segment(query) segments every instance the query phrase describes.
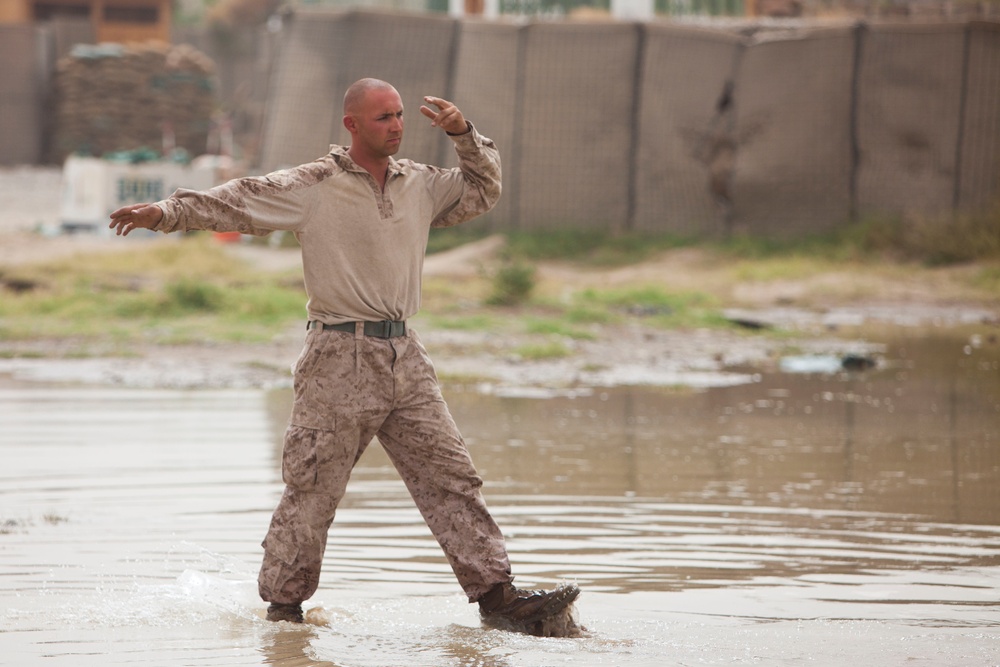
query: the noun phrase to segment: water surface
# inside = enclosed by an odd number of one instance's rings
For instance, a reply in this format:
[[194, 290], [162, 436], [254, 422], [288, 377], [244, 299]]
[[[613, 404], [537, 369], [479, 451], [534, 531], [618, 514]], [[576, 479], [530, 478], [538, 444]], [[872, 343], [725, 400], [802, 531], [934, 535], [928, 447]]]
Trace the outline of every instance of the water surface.
[[613, 665], [625, 667], [675, 665], [1000, 664], [1000, 345], [985, 338], [923, 337], [893, 339], [872, 369], [852, 374], [822, 358], [797, 358], [769, 369], [743, 369], [753, 381], [714, 389], [595, 387], [538, 394], [505, 387], [449, 386], [446, 395], [486, 482], [486, 496], [507, 537], [518, 582], [529, 587], [576, 580], [585, 591], [577, 607], [590, 635], [582, 639], [541, 639], [482, 629], [384, 454], [372, 446], [357, 469], [331, 534], [320, 591], [307, 605], [316, 624], [299, 627], [265, 622], [255, 583], [261, 540], [280, 491], [280, 436], [290, 399], [287, 389], [178, 390], [29, 383], [7, 379], [0, 387], [0, 665], [88, 665], [471, 666]]

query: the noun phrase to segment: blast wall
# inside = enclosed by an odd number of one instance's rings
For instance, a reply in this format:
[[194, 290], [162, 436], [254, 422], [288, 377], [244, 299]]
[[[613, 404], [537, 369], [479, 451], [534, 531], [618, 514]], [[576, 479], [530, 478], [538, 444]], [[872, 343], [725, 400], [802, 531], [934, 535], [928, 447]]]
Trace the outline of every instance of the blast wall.
[[[456, 59], [454, 84], [452, 88], [454, 99], [468, 118], [498, 145], [505, 177], [501, 199], [490, 215], [507, 226], [516, 225], [517, 207], [515, 203], [520, 201], [519, 180], [515, 175], [519, 172], [520, 136], [518, 131], [523, 98], [520, 94], [520, 87], [524, 30], [514, 25], [495, 23], [471, 22], [463, 25], [460, 31], [457, 52], [463, 56]], [[451, 151], [446, 151], [447, 156], [441, 163], [451, 166], [458, 164]], [[406, 132], [412, 131], [415, 124], [411, 118]]]
[[[256, 106], [243, 122], [249, 135], [261, 126], [257, 169], [263, 171], [312, 160], [350, 139], [342, 124], [342, 96], [349, 83], [366, 75], [391, 81], [400, 91], [406, 108], [406, 136], [402, 155], [422, 162], [455, 165], [451, 142], [422, 118], [418, 109], [427, 94], [453, 99], [484, 134], [498, 142], [504, 166], [504, 194], [497, 208], [478, 223], [505, 229], [566, 229], [632, 231], [703, 237], [743, 231], [753, 234], [794, 237], [831, 230], [861, 217], [909, 214], [936, 216], [954, 211], [983, 211], [1000, 199], [1000, 22], [812, 26], [800, 22], [777, 27], [746, 23], [725, 29], [656, 22], [488, 22], [400, 12], [298, 10], [286, 18], [281, 32], [264, 36], [267, 80], [259, 82], [261, 67], [237, 62], [246, 53], [213, 52], [221, 75], [245, 81], [220, 83], [234, 101], [252, 82]], [[43, 152], [45, 88], [35, 54], [48, 61], [69, 42], [69, 26], [54, 26], [48, 43], [40, 43], [38, 29], [0, 27], [0, 164], [38, 162]]]
[[851, 89], [854, 66], [854, 43], [851, 29], [820, 29], [790, 38], [765, 38], [748, 45], [742, 58], [735, 87], [737, 156], [733, 176], [734, 225], [751, 233], [798, 235], [827, 231], [848, 219], [851, 212]]
[[515, 174], [520, 199], [516, 203], [516, 223], [523, 228], [605, 228], [625, 220], [628, 212], [628, 187], [637, 36], [635, 25], [562, 24], [532, 24], [525, 29], [523, 79], [518, 127], [520, 154]]
[[653, 24], [646, 30], [639, 93], [635, 148], [633, 228], [637, 231], [683, 235], [714, 235], [724, 228], [731, 208], [731, 179], [736, 155], [735, 134], [735, 107], [731, 92], [737, 61], [744, 48], [741, 38], [734, 34]]
[[415, 111], [425, 93], [448, 96], [500, 147], [504, 166], [504, 196], [486, 223], [508, 229], [592, 229], [713, 237], [733, 232], [792, 237], [826, 232], [860, 217], [915, 213], [930, 215], [989, 207], [1000, 193], [1000, 23], [853, 25], [822, 27], [712, 29], [665, 23], [502, 23], [362, 12], [330, 13], [301, 11], [286, 25], [267, 129], [263, 168], [306, 161], [324, 152], [328, 143], [350, 142], [340, 122], [340, 95], [352, 81], [365, 75], [386, 79], [398, 87], [407, 108], [406, 157], [448, 165], [456, 164], [449, 143]]
[[962, 127], [959, 148], [959, 171], [956, 189], [956, 199], [959, 210], [976, 211], [995, 204], [1000, 197], [1000, 22], [977, 22], [969, 24], [966, 37], [967, 41], [964, 92], [961, 121]]
[[859, 213], [863, 216], [903, 211], [936, 214], [950, 210], [954, 203], [957, 174], [957, 151], [961, 121], [965, 30], [963, 25], [937, 26], [872, 26], [866, 30], [861, 43], [857, 98], [858, 145], [857, 198]]
[[[331, 143], [349, 144], [349, 135], [342, 125], [343, 94], [352, 82], [366, 76], [392, 81], [403, 99], [410, 128], [419, 124], [422, 97], [429, 94], [448, 96], [453, 78], [452, 63], [459, 24], [452, 20], [429, 16], [358, 12], [341, 13], [302, 12], [295, 14], [287, 21], [271, 93], [266, 123], [263, 162], [268, 168], [298, 164], [324, 154]], [[405, 149], [407, 157], [423, 162], [439, 162], [443, 154], [434, 132], [410, 131], [408, 127]]]

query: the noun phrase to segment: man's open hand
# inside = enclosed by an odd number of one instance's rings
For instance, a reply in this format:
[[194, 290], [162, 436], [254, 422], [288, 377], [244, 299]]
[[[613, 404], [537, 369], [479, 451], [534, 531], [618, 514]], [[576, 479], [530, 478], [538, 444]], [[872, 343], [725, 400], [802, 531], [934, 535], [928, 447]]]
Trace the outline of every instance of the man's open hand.
[[111, 213], [111, 222], [109, 227], [116, 230], [116, 235], [125, 236], [136, 228], [153, 229], [163, 216], [162, 210], [158, 206], [151, 204], [133, 204], [118, 209]]
[[422, 114], [432, 120], [431, 126], [440, 128], [453, 135], [463, 134], [469, 131], [468, 125], [461, 111], [453, 103], [437, 97], [427, 96], [423, 99], [429, 104], [438, 107], [438, 112], [427, 106], [421, 106], [420, 110]]

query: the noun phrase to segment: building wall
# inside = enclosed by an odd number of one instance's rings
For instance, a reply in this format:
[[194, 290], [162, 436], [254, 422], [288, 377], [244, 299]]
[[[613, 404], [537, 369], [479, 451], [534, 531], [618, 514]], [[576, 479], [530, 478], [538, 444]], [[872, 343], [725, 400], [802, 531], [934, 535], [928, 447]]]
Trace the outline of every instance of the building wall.
[[31, 21], [32, 17], [31, 7], [28, 0], [0, 0], [0, 24], [25, 23]]
[[0, 24], [12, 24], [72, 17], [77, 18], [86, 17], [90, 19], [97, 40], [101, 42], [140, 42], [150, 40], [169, 42], [172, 17], [171, 0], [0, 0]]

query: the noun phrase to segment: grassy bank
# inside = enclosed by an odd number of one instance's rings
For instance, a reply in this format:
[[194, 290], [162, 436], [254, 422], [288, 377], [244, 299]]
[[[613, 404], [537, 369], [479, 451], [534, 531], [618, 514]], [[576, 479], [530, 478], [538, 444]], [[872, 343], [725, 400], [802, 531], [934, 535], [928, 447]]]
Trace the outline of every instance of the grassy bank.
[[[531, 339], [518, 354], [529, 359], [569, 355], [573, 341], [593, 339], [604, 328], [640, 321], [646, 327], [677, 329], [738, 327], [721, 314], [727, 306], [738, 305], [740, 289], [778, 284], [802, 286], [835, 275], [850, 276], [855, 285], [835, 294], [827, 279], [819, 295], [844, 299], [872, 298], [887, 284], [912, 283], [982, 302], [1000, 295], [1000, 227], [979, 221], [958, 221], [946, 234], [903, 230], [897, 221], [869, 222], [838, 234], [786, 243], [741, 238], [699, 243], [674, 237], [585, 233], [511, 233], [499, 254], [485, 259], [478, 273], [459, 279], [429, 276], [425, 281], [421, 326], [527, 335]], [[268, 342], [304, 319], [305, 296], [299, 270], [261, 272], [204, 234], [117, 246], [113, 251], [0, 269], [0, 343], [52, 337], [154, 344]], [[471, 240], [468, 233], [432, 234], [432, 247], [442, 249]], [[676, 262], [682, 253], [697, 254], [698, 264]]]
[[[943, 266], [971, 262], [1000, 260], [1000, 205], [983, 213], [943, 217], [919, 216], [895, 216], [871, 217], [829, 232], [789, 239], [764, 238], [750, 233], [736, 234], [724, 239], [700, 239], [664, 234], [655, 235], [636, 233], [617, 234], [590, 230], [569, 230], [545, 232], [508, 232], [507, 252], [512, 256], [529, 261], [558, 260], [581, 262], [597, 267], [621, 266], [642, 261], [662, 251], [684, 247], [699, 246], [735, 259], [750, 260], [789, 258], [807, 258], [820, 261], [870, 263], [886, 261], [915, 263], [924, 266]], [[463, 240], [462, 232], [445, 232], [436, 243], [442, 247]]]
[[102, 338], [119, 341], [141, 340], [156, 343], [180, 343], [209, 340], [228, 342], [256, 342], [268, 339], [291, 319], [303, 317], [305, 296], [298, 273], [282, 275], [260, 274], [205, 237], [136, 245], [124, 250], [78, 256], [67, 259], [0, 270], [0, 279], [6, 290], [0, 305], [0, 339], [14, 340], [53, 337]]

